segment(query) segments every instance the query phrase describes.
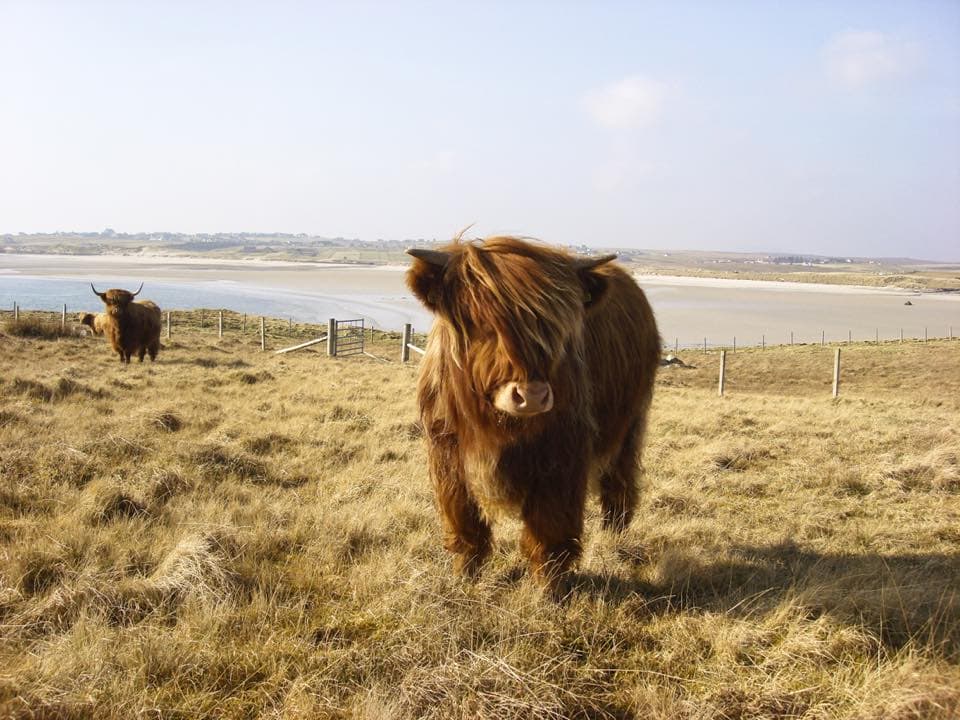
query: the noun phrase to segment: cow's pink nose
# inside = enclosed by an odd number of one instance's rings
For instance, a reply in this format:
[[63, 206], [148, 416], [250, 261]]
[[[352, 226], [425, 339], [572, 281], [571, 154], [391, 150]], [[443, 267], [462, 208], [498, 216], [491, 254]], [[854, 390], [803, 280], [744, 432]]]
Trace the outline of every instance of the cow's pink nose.
[[553, 408], [553, 396], [552, 389], [549, 383], [536, 381], [523, 383], [517, 382], [506, 383], [498, 390], [494, 399], [494, 405], [499, 409], [510, 414], [519, 416], [534, 415], [546, 412]]

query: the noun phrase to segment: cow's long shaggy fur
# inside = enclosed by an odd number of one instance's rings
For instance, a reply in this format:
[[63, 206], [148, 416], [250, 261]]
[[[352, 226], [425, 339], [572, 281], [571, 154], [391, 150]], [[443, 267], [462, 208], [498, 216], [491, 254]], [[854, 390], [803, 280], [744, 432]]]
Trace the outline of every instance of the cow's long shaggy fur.
[[[449, 259], [444, 266], [416, 258], [406, 278], [411, 289], [436, 316], [421, 368], [418, 388], [421, 417], [428, 442], [432, 477], [445, 530], [447, 548], [455, 553], [460, 570], [473, 575], [490, 552], [491, 522], [502, 511], [518, 514], [524, 523], [521, 545], [536, 573], [555, 589], [579, 557], [588, 477], [597, 481], [605, 526], [618, 530], [630, 523], [637, 500], [637, 467], [661, 349], [654, 316], [642, 290], [624, 270], [610, 263], [586, 265], [567, 252], [511, 237], [494, 237], [481, 242], [456, 241], [442, 249]], [[498, 410], [492, 402], [495, 389], [510, 381], [549, 382], [555, 401], [551, 411], [523, 419]]]
[[129, 363], [131, 355], [136, 354], [141, 363], [148, 352], [151, 360], [155, 360], [160, 348], [161, 318], [161, 309], [150, 300], [133, 301], [134, 294], [122, 289], [111, 289], [99, 294], [105, 305], [105, 312], [96, 317], [103, 317], [103, 332], [107, 337], [114, 352], [118, 354], [121, 362]]

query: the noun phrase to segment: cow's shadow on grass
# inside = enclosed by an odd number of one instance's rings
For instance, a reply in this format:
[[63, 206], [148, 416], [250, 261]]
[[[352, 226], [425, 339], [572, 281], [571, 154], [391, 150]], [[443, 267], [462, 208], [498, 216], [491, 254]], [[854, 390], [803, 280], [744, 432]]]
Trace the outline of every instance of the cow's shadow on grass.
[[615, 604], [629, 603], [640, 615], [695, 611], [723, 613], [737, 617], [755, 617], [775, 610], [787, 601], [812, 620], [824, 614], [841, 622], [866, 627], [886, 646], [899, 649], [911, 640], [936, 647], [949, 656], [960, 660], [960, 553], [841, 554], [813, 552], [789, 542], [764, 546], [742, 545], [732, 547], [725, 559], [707, 561], [675, 548], [650, 561], [651, 573], [630, 572], [630, 563], [639, 571], [636, 555], [627, 549], [619, 554], [627, 562], [614, 570], [595, 572], [583, 568], [573, 579], [570, 597], [587, 596]]

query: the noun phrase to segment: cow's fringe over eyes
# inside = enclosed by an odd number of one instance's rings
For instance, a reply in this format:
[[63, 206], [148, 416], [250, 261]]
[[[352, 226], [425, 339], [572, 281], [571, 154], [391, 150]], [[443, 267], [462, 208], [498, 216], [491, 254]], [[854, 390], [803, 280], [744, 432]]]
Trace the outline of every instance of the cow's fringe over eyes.
[[[446, 337], [455, 343], [450, 349], [458, 366], [463, 367], [465, 355], [473, 356], [473, 364], [487, 366], [486, 374], [525, 380], [531, 375], [539, 375], [545, 380], [552, 365], [561, 359], [582, 318], [584, 293], [567, 254], [547, 247], [523, 242], [513, 238], [496, 237], [482, 243], [457, 241], [447, 248], [452, 254], [445, 271], [439, 296], [440, 321], [448, 325]], [[500, 359], [495, 364], [484, 360], [486, 354]]]

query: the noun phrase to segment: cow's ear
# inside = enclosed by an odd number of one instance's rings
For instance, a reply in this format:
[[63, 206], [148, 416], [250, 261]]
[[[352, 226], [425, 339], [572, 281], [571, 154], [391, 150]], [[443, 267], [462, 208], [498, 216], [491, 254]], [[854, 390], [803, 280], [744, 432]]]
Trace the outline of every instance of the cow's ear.
[[406, 276], [407, 285], [422, 303], [432, 312], [436, 313], [441, 310], [441, 302], [443, 295], [443, 279], [449, 259], [449, 254], [437, 251], [413, 249], [406, 251], [415, 258]]
[[617, 255], [606, 255], [600, 257], [580, 258], [574, 259], [574, 265], [583, 290], [584, 306], [588, 308], [601, 300], [608, 287], [608, 280], [606, 275], [596, 271], [603, 265], [615, 259]]

